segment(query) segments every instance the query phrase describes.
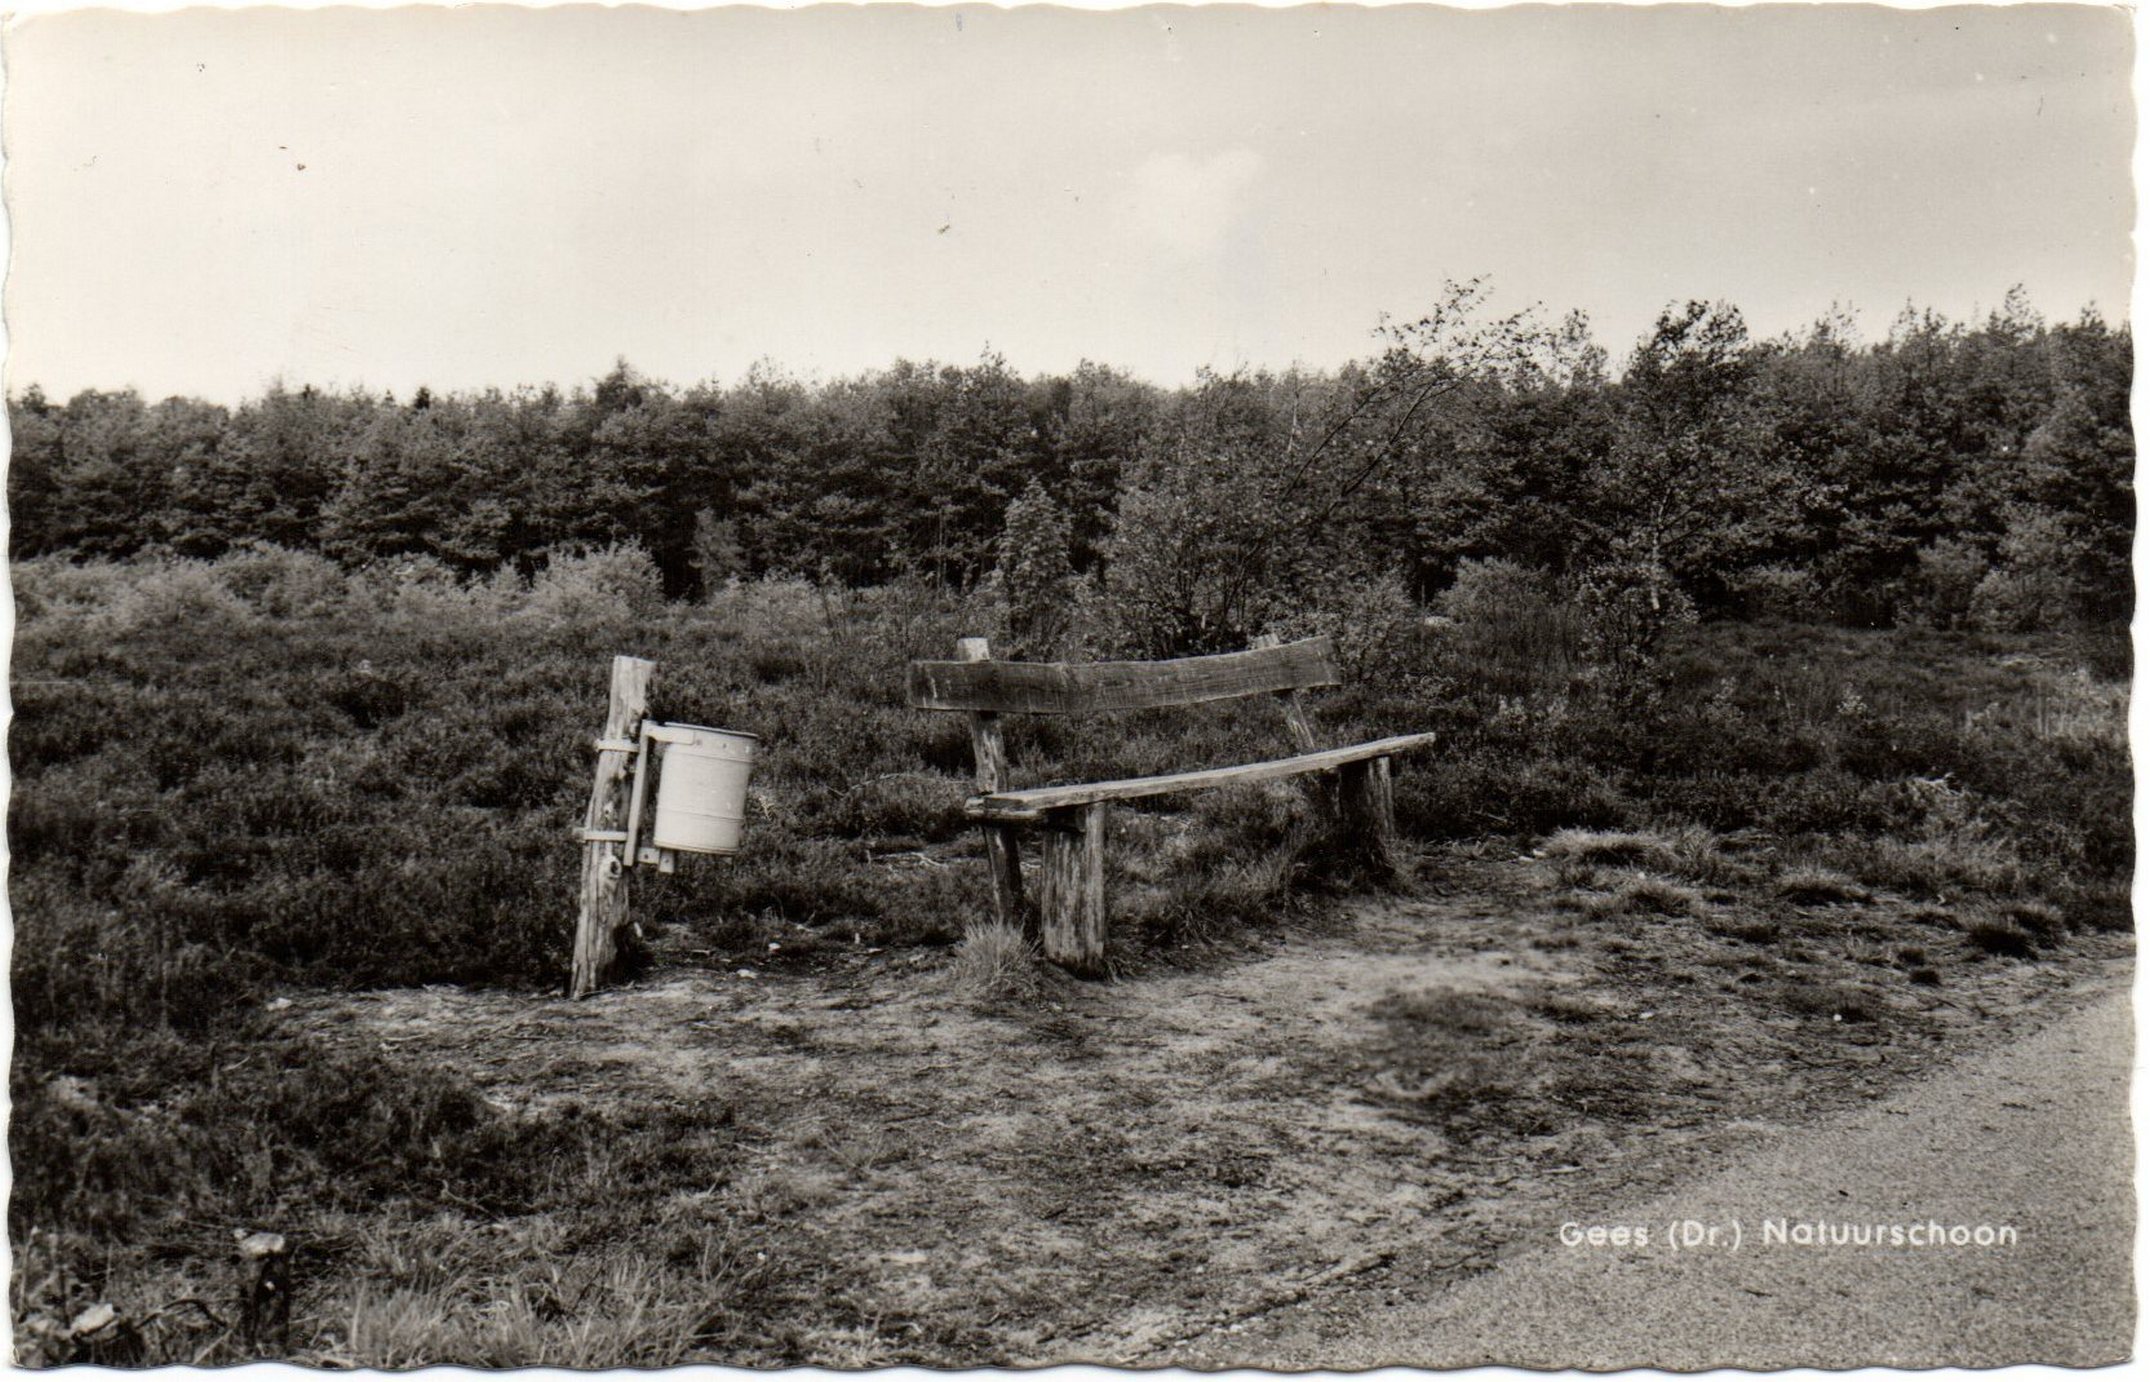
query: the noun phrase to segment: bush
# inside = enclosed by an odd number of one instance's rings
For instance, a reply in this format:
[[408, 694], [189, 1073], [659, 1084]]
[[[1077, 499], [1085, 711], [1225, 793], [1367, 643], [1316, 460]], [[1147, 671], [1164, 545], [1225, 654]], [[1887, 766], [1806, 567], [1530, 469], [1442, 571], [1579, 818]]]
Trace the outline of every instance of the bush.
[[1988, 631], [2025, 633], [2073, 628], [2086, 595], [2073, 576], [2075, 545], [2057, 513], [2021, 508], [2012, 512], [2002, 542], [2001, 565], [1981, 579], [1971, 596], [1969, 616], [1974, 626]]
[[1280, 580], [1252, 558], [1267, 508], [1258, 474], [1224, 456], [1175, 456], [1173, 464], [1148, 466], [1121, 495], [1114, 527], [1105, 552], [1105, 625], [1099, 632], [1106, 647], [1138, 657], [1165, 657], [1243, 648], [1260, 624], [1259, 602]]
[[136, 631], [169, 632], [183, 630], [197, 638], [250, 617], [251, 612], [210, 563], [192, 560], [144, 561], [133, 570], [134, 578], [116, 590], [113, 599], [92, 617], [110, 636], [122, 636]]
[[247, 544], [220, 558], [215, 565], [216, 576], [226, 589], [256, 615], [272, 619], [313, 618], [342, 613], [351, 592], [347, 574], [333, 562], [315, 553], [292, 550], [268, 544]]
[[536, 577], [522, 611], [528, 616], [571, 624], [649, 619], [664, 606], [663, 578], [655, 562], [637, 541], [589, 551], [556, 553]]
[[1731, 592], [1750, 617], [1783, 621], [1802, 621], [1811, 619], [1822, 606], [1822, 590], [1819, 582], [1812, 573], [1802, 568], [1784, 565], [1765, 565], [1737, 573], [1729, 583]]
[[1285, 641], [1323, 635], [1333, 639], [1343, 684], [1364, 694], [1369, 688], [1409, 686], [1425, 673], [1422, 613], [1398, 577], [1386, 576], [1339, 580], [1305, 608], [1269, 616], [1264, 629]]
[[1920, 549], [1909, 612], [1938, 628], [1962, 628], [1971, 618], [1977, 591], [1991, 570], [1988, 556], [1974, 544], [1953, 538], [1941, 538]]
[[2075, 595], [2064, 579], [2049, 573], [2006, 570], [1991, 572], [1980, 581], [1970, 600], [1969, 621], [1977, 628], [1994, 632], [2028, 633], [2069, 627]]
[[1469, 839], [1493, 834], [1538, 836], [1564, 827], [1615, 828], [1632, 823], [1641, 815], [1635, 803], [1626, 797], [1616, 779], [1584, 763], [1540, 757], [1523, 757], [1485, 746], [1443, 747], [1419, 756], [1396, 780], [1396, 812], [1401, 830], [1424, 839]]
[[1634, 675], [1653, 665], [1669, 633], [1697, 622], [1694, 602], [1679, 588], [1663, 565], [1633, 561], [1603, 564], [1587, 570], [1578, 581], [1575, 599], [1581, 618], [1581, 644], [1585, 659], [1615, 675]]
[[1991, 918], [1982, 918], [1971, 923], [1966, 929], [1966, 936], [1977, 949], [1986, 954], [2011, 958], [2028, 959], [2036, 957], [2036, 945], [2030, 933], [2012, 922]]
[[1442, 614], [1450, 623], [1440, 631], [1475, 681], [1503, 694], [1525, 694], [1561, 684], [1576, 666], [1579, 636], [1575, 611], [1557, 598], [1550, 576], [1506, 559], [1467, 559], [1459, 565], [1454, 582], [1439, 600]]

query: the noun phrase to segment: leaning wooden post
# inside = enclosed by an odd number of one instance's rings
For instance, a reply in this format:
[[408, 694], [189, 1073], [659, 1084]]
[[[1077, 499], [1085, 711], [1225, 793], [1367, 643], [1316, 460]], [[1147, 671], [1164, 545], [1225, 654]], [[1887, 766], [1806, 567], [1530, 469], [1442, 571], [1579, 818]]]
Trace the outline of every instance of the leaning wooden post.
[[[1295, 688], [1275, 693], [1284, 715], [1290, 737], [1298, 752], [1307, 753], [1316, 751], [1318, 746], [1306, 707], [1306, 695], [1302, 688]], [[1256, 637], [1249, 646], [1254, 650], [1264, 650], [1282, 646], [1281, 635], [1264, 634]]]
[[[1035, 928], [1025, 924], [1019, 842], [1014, 826], [986, 822], [982, 827], [996, 915], [1001, 925], [1035, 935]], [[978, 792], [991, 793], [1007, 788], [1007, 755], [998, 714], [981, 711], [970, 715]], [[962, 661], [974, 662], [990, 660], [989, 640], [981, 637], [959, 639], [958, 656]]]
[[[1282, 709], [1291, 741], [1299, 753], [1316, 752], [1319, 747], [1307, 708], [1307, 696], [1302, 688], [1293, 688], [1273, 694]], [[1326, 774], [1310, 778], [1306, 789], [1320, 811], [1326, 812], [1335, 809], [1335, 795], [1332, 781]], [[1280, 635], [1264, 634], [1256, 637], [1250, 644], [1251, 650], [1264, 650], [1281, 646], [1283, 641]]]
[[627, 873], [632, 861], [625, 859], [630, 785], [628, 768], [636, 753], [640, 726], [647, 712], [648, 688], [657, 664], [637, 657], [615, 656], [612, 667], [609, 705], [583, 829], [583, 863], [570, 989], [571, 996], [578, 999], [592, 993], [608, 976], [618, 954], [618, 935], [628, 924]]
[[1039, 875], [1041, 947], [1047, 959], [1082, 977], [1103, 977], [1106, 931], [1104, 860], [1105, 803], [1101, 801], [1048, 811], [1042, 823], [1042, 862]]
[[1394, 815], [1391, 760], [1386, 756], [1344, 765], [1340, 771], [1340, 802], [1342, 819], [1356, 852], [1364, 861], [1382, 873], [1393, 875], [1402, 872], [1403, 856], [1398, 846]]

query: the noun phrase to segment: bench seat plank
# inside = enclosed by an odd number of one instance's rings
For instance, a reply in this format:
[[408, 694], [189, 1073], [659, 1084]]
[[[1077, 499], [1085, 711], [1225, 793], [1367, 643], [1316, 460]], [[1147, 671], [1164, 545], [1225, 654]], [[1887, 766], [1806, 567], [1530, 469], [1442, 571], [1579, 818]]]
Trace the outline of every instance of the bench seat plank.
[[1337, 768], [1350, 763], [1384, 757], [1435, 742], [1435, 733], [1416, 733], [1262, 762], [1148, 777], [1093, 783], [998, 792], [970, 798], [965, 809], [972, 819], [999, 821], [1032, 821], [1057, 808], [1209, 789], [1237, 783], [1260, 782]]

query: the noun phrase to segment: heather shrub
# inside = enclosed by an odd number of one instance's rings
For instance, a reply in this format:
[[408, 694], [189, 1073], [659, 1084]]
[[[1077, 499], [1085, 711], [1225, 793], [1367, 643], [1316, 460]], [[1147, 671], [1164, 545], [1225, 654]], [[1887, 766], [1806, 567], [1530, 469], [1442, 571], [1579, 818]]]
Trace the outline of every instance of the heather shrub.
[[346, 571], [319, 554], [263, 544], [248, 544], [222, 556], [213, 567], [217, 577], [227, 590], [253, 612], [270, 619], [309, 618], [341, 613], [351, 590]]
[[133, 631], [188, 631], [197, 638], [247, 618], [251, 612], [207, 562], [185, 559], [145, 559], [130, 570], [131, 580], [114, 590], [112, 598], [100, 607], [93, 622], [110, 636], [122, 636]]
[[60, 556], [46, 556], [13, 562], [9, 572], [17, 621], [31, 622], [47, 618], [79, 618], [110, 607], [121, 591], [138, 579], [139, 567], [128, 564], [101, 562], [82, 563]]

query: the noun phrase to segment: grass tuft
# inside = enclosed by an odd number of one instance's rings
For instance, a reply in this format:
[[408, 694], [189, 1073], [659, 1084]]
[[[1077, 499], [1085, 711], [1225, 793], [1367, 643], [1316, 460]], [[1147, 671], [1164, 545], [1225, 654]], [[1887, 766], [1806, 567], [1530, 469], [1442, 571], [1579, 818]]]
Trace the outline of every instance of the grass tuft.
[[2066, 918], [2059, 908], [2040, 900], [2017, 900], [2003, 904], [2000, 914], [2029, 934], [2040, 944], [2050, 944], [2061, 938], [2066, 930]]
[[1859, 1023], [1876, 1019], [1878, 1007], [1872, 994], [1852, 985], [1833, 983], [1819, 983], [1795, 980], [1782, 983], [1777, 990], [1778, 1001], [1787, 1009], [1802, 1016], [1824, 1018], [1836, 1022]]
[[1612, 893], [1592, 898], [1583, 906], [1587, 914], [1599, 918], [1635, 915], [1686, 916], [1698, 914], [1702, 909], [1702, 898], [1694, 890], [1668, 880], [1648, 875], [1641, 875], [1623, 882]]
[[1777, 880], [1776, 891], [1781, 898], [1796, 905], [1842, 905], [1867, 902], [1872, 898], [1871, 892], [1849, 876], [1831, 869], [1806, 866], [1788, 870]]
[[956, 948], [954, 962], [948, 973], [951, 990], [974, 1003], [991, 1004], [1033, 997], [1042, 990], [1044, 983], [1035, 946], [1014, 928], [988, 921], [970, 927]]
[[1972, 922], [1966, 929], [1967, 938], [1979, 950], [1988, 955], [2022, 959], [2034, 958], [2037, 945], [2032, 934], [2012, 921], [1996, 918], [1981, 918]]
[[1751, 944], [1766, 945], [1776, 942], [1783, 932], [1780, 924], [1771, 920], [1750, 920], [1738, 918], [1721, 918], [1709, 923], [1708, 930], [1713, 934]]

